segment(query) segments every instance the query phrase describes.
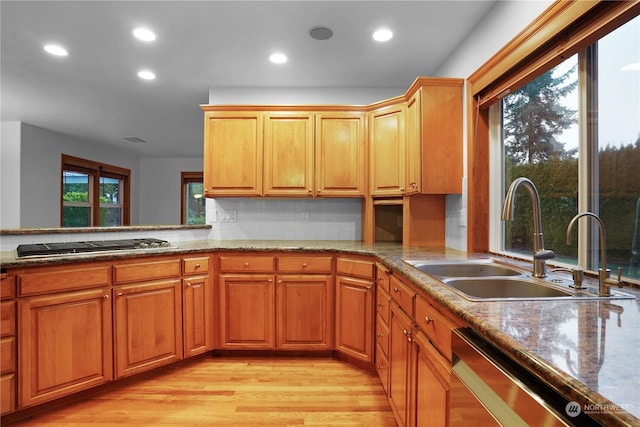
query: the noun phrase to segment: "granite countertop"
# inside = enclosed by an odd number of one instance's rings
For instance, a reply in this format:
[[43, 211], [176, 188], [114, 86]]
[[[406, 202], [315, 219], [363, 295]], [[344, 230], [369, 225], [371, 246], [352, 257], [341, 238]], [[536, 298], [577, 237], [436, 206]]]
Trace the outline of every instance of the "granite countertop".
[[[385, 265], [402, 274], [486, 339], [569, 399], [578, 402], [583, 410], [607, 426], [640, 426], [640, 290], [625, 288], [624, 292], [636, 295], [636, 299], [593, 300], [495, 301], [473, 302], [450, 290], [437, 280], [403, 262], [408, 259], [443, 260], [458, 260], [474, 258], [500, 257], [488, 254], [468, 254], [458, 251], [427, 248], [408, 248], [393, 244], [369, 245], [352, 241], [222, 241], [204, 240], [178, 243], [178, 247], [104, 254], [78, 255], [60, 257], [17, 260], [14, 252], [0, 252], [0, 263], [3, 268], [61, 264], [78, 261], [120, 259], [158, 254], [185, 254], [219, 250], [234, 251], [320, 251], [374, 255]], [[531, 267], [526, 263], [507, 260], [521, 267]]]

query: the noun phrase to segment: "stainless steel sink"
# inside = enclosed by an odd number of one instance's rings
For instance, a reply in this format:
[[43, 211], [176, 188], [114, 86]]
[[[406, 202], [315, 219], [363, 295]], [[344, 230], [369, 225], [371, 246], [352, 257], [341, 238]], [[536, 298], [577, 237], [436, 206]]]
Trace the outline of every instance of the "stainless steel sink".
[[420, 270], [428, 274], [443, 277], [476, 277], [499, 276], [522, 276], [524, 272], [516, 269], [498, 264], [490, 260], [464, 261], [433, 262], [404, 260], [408, 263]]
[[561, 297], [575, 297], [575, 292], [567, 291], [541, 283], [532, 279], [508, 277], [494, 277], [486, 278], [462, 278], [446, 279], [442, 282], [449, 287], [460, 292], [467, 298], [473, 300], [498, 300], [521, 299], [553, 299]]
[[574, 281], [556, 274], [551, 274], [543, 279], [532, 277], [530, 272], [496, 262], [491, 259], [448, 261], [406, 260], [404, 261], [419, 270], [436, 278], [447, 287], [468, 300], [475, 301], [547, 300], [570, 299], [593, 299], [600, 300], [623, 299], [632, 299], [636, 296], [621, 292], [614, 291], [608, 296], [599, 295], [597, 286], [578, 290], [571, 287]]

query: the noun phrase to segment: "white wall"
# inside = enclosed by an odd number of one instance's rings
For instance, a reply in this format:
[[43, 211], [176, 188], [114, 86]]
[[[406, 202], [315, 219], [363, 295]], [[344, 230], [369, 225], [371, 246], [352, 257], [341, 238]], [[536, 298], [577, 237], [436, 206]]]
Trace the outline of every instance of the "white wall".
[[141, 158], [140, 163], [139, 176], [139, 200], [138, 198], [140, 224], [156, 224], [173, 225], [181, 223], [181, 172], [203, 172], [203, 158]]
[[[515, 1], [498, 1], [478, 25], [439, 68], [435, 75], [440, 76], [466, 78], [474, 72], [535, 19], [554, 2], [543, 0], [529, 1], [517, 0]], [[446, 232], [446, 246], [455, 249], [466, 250], [467, 244], [467, 231], [466, 227], [467, 205], [466, 177], [468, 176], [467, 169], [466, 131], [467, 115], [465, 102], [464, 121], [465, 125], [464, 140], [464, 164], [463, 195], [447, 195]]]
[[214, 88], [209, 89], [209, 104], [233, 104], [240, 105], [245, 104], [294, 105], [317, 104], [315, 105], [330, 104], [366, 105], [404, 94], [408, 88], [286, 88]]
[[[20, 228], [45, 227], [58, 227], [60, 223], [60, 214], [61, 154], [65, 154], [73, 156], [126, 168], [131, 170], [131, 200], [135, 201], [137, 197], [138, 168], [138, 158], [123, 150], [117, 150], [95, 142], [65, 135], [42, 128], [23, 123], [21, 135], [21, 167], [19, 185], [21, 195], [20, 212]], [[138, 205], [132, 202], [131, 217], [132, 224], [137, 223], [138, 215]]]
[[0, 191], [0, 228], [20, 228], [20, 190], [19, 186], [20, 178], [20, 158], [21, 122], [2, 122], [0, 125]]

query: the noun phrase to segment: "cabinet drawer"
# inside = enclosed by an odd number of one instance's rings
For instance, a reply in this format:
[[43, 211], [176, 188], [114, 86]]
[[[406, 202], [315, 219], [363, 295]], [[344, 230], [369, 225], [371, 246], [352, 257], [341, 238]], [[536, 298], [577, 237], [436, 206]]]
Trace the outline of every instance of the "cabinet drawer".
[[426, 334], [429, 339], [444, 356], [450, 361], [451, 359], [451, 330], [456, 326], [439, 312], [424, 298], [418, 295], [416, 299], [416, 322], [421, 330]]
[[15, 374], [11, 373], [0, 376], [0, 413], [3, 414], [14, 411], [16, 408], [16, 378]]
[[378, 315], [380, 315], [385, 323], [388, 325], [390, 313], [390, 302], [391, 298], [387, 292], [382, 288], [378, 284], [376, 292], [376, 308]]
[[48, 269], [38, 272], [19, 275], [18, 280], [19, 292], [20, 296], [31, 295], [78, 289], [100, 287], [109, 285], [110, 281], [110, 266], [106, 265], [94, 266], [76, 268]]
[[378, 287], [381, 287], [385, 289], [385, 291], [390, 292], [390, 282], [391, 270], [387, 268], [383, 265], [379, 263], [375, 263], [376, 271], [376, 280]]
[[376, 318], [376, 336], [375, 334], [376, 341], [376, 345], [380, 347], [388, 358], [389, 352], [389, 329], [387, 325], [379, 314]]
[[16, 318], [15, 301], [6, 301], [1, 303], [0, 304], [0, 336], [15, 335], [16, 323]]
[[255, 256], [243, 255], [241, 256], [220, 256], [220, 268], [221, 272], [274, 272], [274, 256]]
[[119, 284], [119, 283], [136, 282], [180, 276], [181, 272], [181, 260], [176, 259], [171, 260], [151, 261], [138, 263], [114, 265], [114, 283]]
[[9, 276], [3, 273], [0, 278], [0, 299], [11, 298], [15, 296], [15, 276]]
[[0, 373], [4, 374], [15, 370], [16, 362], [15, 341], [15, 337], [8, 337], [0, 339]]
[[402, 282], [396, 277], [392, 275], [390, 278], [391, 282], [391, 298], [395, 300], [405, 313], [412, 317], [414, 316], [414, 302], [416, 295], [415, 291], [408, 286]]
[[332, 273], [332, 257], [316, 257], [294, 256], [278, 257], [278, 272], [295, 273]]
[[342, 274], [369, 279], [374, 279], [374, 263], [368, 260], [364, 260], [347, 258], [338, 258], [336, 267], [337, 273]]
[[187, 275], [190, 274], [197, 274], [204, 273], [208, 272], [209, 262], [209, 257], [196, 257], [192, 258], [183, 258], [183, 274]]

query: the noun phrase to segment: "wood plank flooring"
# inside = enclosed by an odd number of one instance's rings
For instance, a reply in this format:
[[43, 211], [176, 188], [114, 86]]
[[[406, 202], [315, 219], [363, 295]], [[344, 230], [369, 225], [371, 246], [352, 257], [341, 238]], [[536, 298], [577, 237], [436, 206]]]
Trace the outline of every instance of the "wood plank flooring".
[[378, 378], [343, 362], [327, 358], [260, 358], [206, 357], [195, 361], [90, 398], [55, 410], [15, 425], [30, 426], [197, 426], [342, 426], [397, 427], [394, 418]]

